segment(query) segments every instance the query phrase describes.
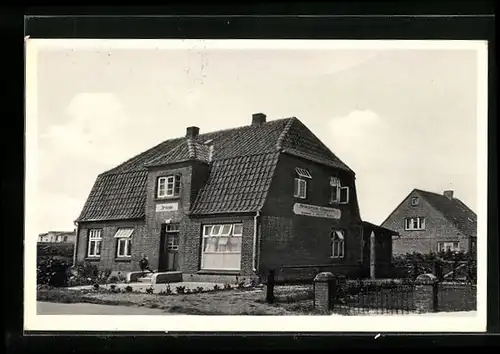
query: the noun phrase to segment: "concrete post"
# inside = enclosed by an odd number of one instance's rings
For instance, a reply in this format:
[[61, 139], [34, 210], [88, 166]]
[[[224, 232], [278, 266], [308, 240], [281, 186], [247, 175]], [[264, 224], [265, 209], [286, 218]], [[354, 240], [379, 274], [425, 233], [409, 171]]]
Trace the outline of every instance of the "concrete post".
[[333, 303], [333, 298], [335, 290], [335, 276], [330, 272], [323, 272], [316, 275], [314, 279], [314, 305], [315, 309], [322, 313], [328, 313], [332, 309]]
[[370, 277], [371, 279], [375, 279], [376, 275], [376, 249], [375, 234], [373, 230], [370, 235]]

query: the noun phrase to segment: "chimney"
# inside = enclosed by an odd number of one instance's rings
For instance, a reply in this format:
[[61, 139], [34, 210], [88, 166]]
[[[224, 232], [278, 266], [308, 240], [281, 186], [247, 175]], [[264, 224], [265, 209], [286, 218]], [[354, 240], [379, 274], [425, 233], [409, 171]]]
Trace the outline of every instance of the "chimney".
[[186, 132], [186, 137], [189, 138], [196, 138], [199, 134], [199, 127], [193, 126], [189, 126], [191, 127], [187, 127]]
[[256, 113], [252, 115], [252, 126], [259, 126], [266, 122], [266, 115], [263, 113]]
[[453, 190], [447, 190], [443, 192], [443, 195], [448, 198], [448, 199], [453, 200], [453, 192], [454, 194]]

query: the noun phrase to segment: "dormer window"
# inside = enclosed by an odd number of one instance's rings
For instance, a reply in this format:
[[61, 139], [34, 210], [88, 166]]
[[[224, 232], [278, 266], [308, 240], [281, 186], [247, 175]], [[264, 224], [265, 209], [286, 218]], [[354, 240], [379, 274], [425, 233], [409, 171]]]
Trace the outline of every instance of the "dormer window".
[[171, 176], [158, 177], [157, 190], [157, 198], [167, 198], [178, 197], [180, 194], [180, 175], [173, 175]]
[[330, 204], [347, 204], [349, 201], [349, 187], [345, 186], [342, 186], [341, 183], [340, 179], [336, 177], [331, 177], [330, 180]]
[[295, 169], [296, 173], [296, 177], [297, 176], [294, 181], [294, 196], [295, 198], [306, 199], [307, 195], [307, 179], [312, 179], [312, 177], [308, 170], [301, 168], [296, 167], [298, 168]]
[[412, 197], [411, 200], [411, 204], [412, 206], [416, 206], [419, 205], [419, 198], [417, 197]]

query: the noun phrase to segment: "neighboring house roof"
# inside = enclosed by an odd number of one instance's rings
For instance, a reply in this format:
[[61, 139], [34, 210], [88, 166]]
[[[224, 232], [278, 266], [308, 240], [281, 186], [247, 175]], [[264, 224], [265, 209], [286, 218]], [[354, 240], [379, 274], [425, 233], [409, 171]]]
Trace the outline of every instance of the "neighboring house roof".
[[191, 209], [191, 214], [208, 214], [257, 211], [261, 208], [266, 198], [280, 151], [351, 172], [354, 172], [326, 147], [298, 118], [293, 117], [270, 121], [257, 125], [251, 125], [201, 134], [193, 138], [182, 137], [168, 140], [128, 160], [116, 167], [99, 175], [77, 221], [91, 221], [142, 218], [145, 212], [147, 167], [196, 160], [210, 163], [211, 169], [206, 185], [201, 189]]
[[71, 237], [76, 236], [76, 232], [74, 231], [50, 231], [48, 232], [39, 234], [39, 238], [41, 238], [51, 236], [57, 236], [55, 237], [62, 236], [67, 236]]
[[468, 236], [476, 236], [477, 232], [477, 215], [466, 205], [459, 199], [454, 197], [451, 199], [443, 195], [418, 189], [414, 190], [421, 195], [428, 203], [438, 211], [461, 232]]

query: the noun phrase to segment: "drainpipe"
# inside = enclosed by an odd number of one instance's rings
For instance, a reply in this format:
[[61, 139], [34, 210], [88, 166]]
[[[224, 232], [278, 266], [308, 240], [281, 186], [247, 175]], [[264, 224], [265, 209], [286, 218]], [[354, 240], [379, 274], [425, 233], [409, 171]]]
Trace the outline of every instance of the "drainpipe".
[[74, 249], [73, 256], [73, 267], [77, 266], [76, 265], [77, 253], [78, 244], [79, 230], [79, 226], [78, 222], [74, 221], [74, 225], [76, 226], [76, 233]]
[[257, 254], [257, 247], [258, 227], [258, 218], [260, 215], [260, 211], [257, 211], [255, 216], [254, 216], [253, 245], [253, 257], [252, 261], [253, 267], [253, 271], [256, 272], [257, 270], [256, 260]]

